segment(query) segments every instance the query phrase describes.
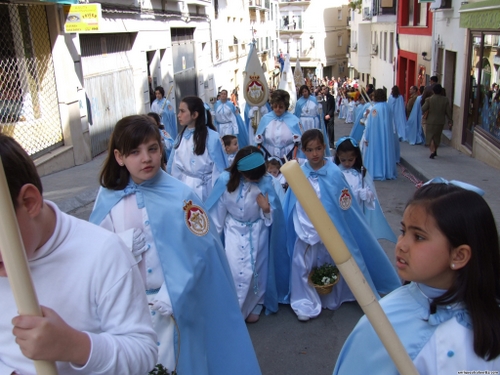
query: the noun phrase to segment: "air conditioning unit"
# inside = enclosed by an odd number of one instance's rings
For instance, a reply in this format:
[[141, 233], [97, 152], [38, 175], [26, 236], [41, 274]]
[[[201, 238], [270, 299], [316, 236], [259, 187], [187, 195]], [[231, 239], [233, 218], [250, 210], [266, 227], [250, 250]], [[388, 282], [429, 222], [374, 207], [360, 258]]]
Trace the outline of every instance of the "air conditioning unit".
[[351, 47], [351, 51], [357, 51], [357, 43], [353, 43]]
[[376, 55], [378, 52], [378, 45], [376, 44], [372, 44], [371, 47], [371, 53], [372, 55]]
[[363, 8], [363, 13], [362, 20], [371, 20], [372, 16], [371, 12], [370, 7], [367, 7]]

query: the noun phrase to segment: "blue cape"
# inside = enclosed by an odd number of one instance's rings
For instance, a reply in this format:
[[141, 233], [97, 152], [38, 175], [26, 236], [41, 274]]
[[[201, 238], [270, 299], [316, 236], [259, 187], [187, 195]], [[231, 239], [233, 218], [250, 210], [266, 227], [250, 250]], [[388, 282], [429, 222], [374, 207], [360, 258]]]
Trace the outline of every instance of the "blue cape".
[[[184, 184], [160, 170], [155, 177], [139, 185], [132, 182], [123, 190], [112, 190], [101, 188], [90, 221], [99, 225], [113, 207], [126, 195], [135, 193], [139, 204], [146, 208], [170, 297], [174, 314], [180, 333], [180, 354], [177, 372], [183, 374], [211, 375], [216, 374], [232, 375], [244, 373], [250, 375], [261, 373], [251, 341], [239, 307], [232, 277], [222, 245], [214, 225], [210, 223], [208, 233], [199, 237], [189, 230], [183, 207], [189, 201], [203, 209], [203, 205], [197, 196]], [[177, 355], [178, 336], [175, 332], [175, 350]]]
[[[318, 122], [320, 127], [319, 129], [323, 134], [325, 145], [325, 156], [331, 156], [329, 140], [329, 138], [327, 130], [325, 126], [324, 120], [318, 115], [314, 117], [318, 118], [319, 122]], [[316, 106], [318, 105], [316, 97], [310, 95], [308, 99], [303, 98], [305, 97], [300, 97], [296, 104], [295, 110], [294, 114], [300, 119], [303, 107], [309, 99], [314, 102]]]
[[364, 164], [374, 180], [397, 179], [397, 174], [395, 140], [395, 135], [393, 131], [393, 127], [392, 112], [389, 106], [386, 102], [377, 102], [372, 109], [366, 121], [365, 138], [368, 142], [363, 159]]
[[410, 145], [416, 145], [421, 144], [425, 142], [425, 137], [422, 126], [422, 112], [420, 102], [421, 104], [421, 95], [416, 98], [406, 125], [406, 134], [407, 140]]
[[[380, 301], [381, 306], [395, 330], [404, 347], [412, 360], [414, 360], [431, 337], [440, 324], [454, 318], [462, 325], [466, 327], [471, 327], [469, 314], [460, 304], [456, 304], [450, 309], [445, 306], [438, 306], [435, 314], [430, 315], [429, 301], [414, 282], [397, 289]], [[373, 373], [375, 368], [377, 374], [390, 375], [399, 375], [398, 371], [389, 355], [367, 318], [363, 316], [358, 323], [346, 341], [339, 355], [333, 374], [338, 375], [367, 374]]]
[[[227, 100], [224, 104], [229, 106], [233, 114], [236, 118], [237, 123], [238, 127], [238, 132], [237, 136], [239, 148], [245, 147], [245, 146], [249, 145], [248, 131], [240, 115], [236, 112], [236, 108], [231, 101]], [[223, 104], [219, 100], [215, 103], [214, 107], [214, 111], [217, 112], [218, 107]], [[218, 130], [220, 130], [217, 122], [214, 117], [213, 121]]]
[[[337, 166], [326, 158], [326, 163], [321, 169], [314, 171], [307, 162], [301, 167], [307, 177], [314, 175], [318, 175], [321, 194], [321, 202], [339, 233], [377, 298], [379, 298], [379, 294], [387, 294], [402, 285], [394, 268], [370, 229], [367, 225], [360, 208], [353, 196], [343, 174]], [[284, 207], [287, 229], [287, 247], [292, 260], [296, 239], [296, 234], [293, 222], [293, 210], [297, 200], [291, 188], [288, 188], [285, 198]], [[350, 207], [345, 210], [340, 207], [339, 201], [344, 189], [347, 189], [352, 199]]]
[[177, 130], [177, 125], [175, 113], [172, 109], [168, 108], [171, 107], [171, 103], [165, 98], [160, 99], [162, 100], [155, 99], [154, 103], [156, 102], [159, 106], [163, 108], [161, 115], [161, 123], [165, 126], [165, 130], [168, 132], [171, 137], [175, 139], [178, 133]]
[[[218, 133], [207, 127], [208, 133], [206, 143], [207, 150], [210, 157], [215, 164], [218, 171], [221, 173], [228, 167], [227, 157], [222, 147], [222, 144]], [[167, 171], [170, 175], [172, 166], [173, 160], [176, 150], [175, 145], [170, 154], [167, 166]], [[180, 133], [177, 137], [175, 144], [177, 144], [183, 140], [180, 139], [181, 135]]]
[[353, 128], [351, 130], [350, 137], [354, 138], [358, 143], [361, 141], [362, 136], [365, 129], [365, 126], [361, 123], [361, 119], [362, 119], [365, 112], [370, 106], [372, 104], [368, 103], [363, 104], [365, 105], [358, 105], [355, 112], [355, 116]]
[[[280, 117], [277, 116], [273, 110], [262, 117], [255, 135], [262, 135], [269, 124], [272, 120], [276, 120], [283, 121], [288, 127], [292, 134], [301, 136], [302, 132], [299, 125], [300, 122], [298, 117], [291, 113], [287, 111]], [[300, 146], [297, 153], [297, 157], [305, 158], [302, 152]]]
[[[266, 314], [278, 312], [278, 303], [289, 303], [288, 297], [289, 293], [290, 261], [286, 248], [286, 236], [284, 220], [284, 216], [280, 200], [277, 194], [272, 180], [272, 176], [266, 173], [257, 184], [263, 194], [268, 194], [269, 202], [272, 208], [273, 216], [273, 221], [269, 233], [269, 258], [267, 288], [265, 294], [264, 306], [266, 307]], [[217, 202], [225, 191], [231, 174], [227, 171], [220, 175], [210, 195], [204, 203], [209, 211]]]
[[[375, 202], [375, 209], [373, 210], [367, 208], [362, 211], [366, 220], [368, 225], [377, 239], [385, 239], [396, 244], [397, 238], [387, 221], [380, 205], [379, 200], [377, 196], [375, 186], [370, 174], [367, 171], [364, 178], [364, 185], [369, 187], [376, 197]], [[355, 173], [359, 175], [359, 171], [358, 173], [354, 168], [351, 173]], [[341, 164], [339, 167], [342, 172], [344, 169]]]
[[388, 101], [388, 103], [391, 107], [393, 115], [393, 119], [399, 138], [399, 140], [406, 141], [406, 135], [405, 131], [406, 127], [406, 113], [404, 101], [402, 94], [395, 98], [390, 94]]

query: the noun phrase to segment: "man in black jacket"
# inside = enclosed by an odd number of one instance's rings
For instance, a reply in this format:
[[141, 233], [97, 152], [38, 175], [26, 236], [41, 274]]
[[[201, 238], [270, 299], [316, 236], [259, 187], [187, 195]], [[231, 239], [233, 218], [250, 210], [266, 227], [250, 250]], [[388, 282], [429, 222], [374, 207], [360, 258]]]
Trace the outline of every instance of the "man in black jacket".
[[335, 103], [335, 98], [331, 95], [327, 86], [324, 85], [321, 87], [325, 104], [323, 105], [324, 115], [324, 121], [328, 134], [329, 139], [330, 147], [334, 148], [335, 143], [334, 130], [334, 125]]

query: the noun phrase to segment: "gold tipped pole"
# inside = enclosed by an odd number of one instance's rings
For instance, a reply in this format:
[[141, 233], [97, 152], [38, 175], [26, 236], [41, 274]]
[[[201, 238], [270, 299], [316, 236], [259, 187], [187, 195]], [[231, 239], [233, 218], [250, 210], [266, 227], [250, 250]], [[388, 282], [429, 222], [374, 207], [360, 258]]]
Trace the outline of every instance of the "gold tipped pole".
[[[12, 203], [7, 182], [3, 165], [0, 159], [0, 210], [2, 213], [0, 216], [0, 249], [10, 285], [14, 296], [19, 314], [24, 315], [43, 316], [40, 308], [33, 284], [23, 243], [21, 237], [14, 209]], [[34, 361], [35, 368], [38, 375], [57, 375], [57, 370], [54, 362], [44, 361]]]
[[401, 375], [418, 375], [418, 372], [382, 309], [364, 276], [346, 246], [344, 242], [300, 167], [297, 161], [293, 160], [284, 164], [280, 170], [313, 224], [321, 239], [335, 263], [376, 332]]

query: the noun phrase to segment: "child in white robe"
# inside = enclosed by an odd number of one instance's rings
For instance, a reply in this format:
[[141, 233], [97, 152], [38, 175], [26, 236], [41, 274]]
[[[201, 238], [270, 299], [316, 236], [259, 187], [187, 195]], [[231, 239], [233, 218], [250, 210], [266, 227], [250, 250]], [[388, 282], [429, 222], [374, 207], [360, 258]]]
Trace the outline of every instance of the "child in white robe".
[[[144, 281], [143, 285], [147, 295], [154, 327], [158, 335], [159, 362], [170, 371], [175, 370], [180, 373], [207, 375], [214, 373], [231, 375], [237, 372], [236, 368], [244, 367], [247, 374], [260, 373], [248, 334], [240, 313], [227, 261], [217, 234], [199, 199], [191, 189], [160, 169], [161, 152], [159, 135], [146, 116], [129, 116], [120, 120], [114, 128], [100, 180], [101, 186], [90, 221], [120, 235], [135, 255]], [[219, 350], [230, 354], [231, 360], [218, 362]], [[211, 345], [215, 340], [220, 340], [217, 345]], [[201, 310], [204, 319], [198, 319]]]
[[[450, 374], [498, 371], [500, 367], [500, 248], [495, 220], [487, 202], [480, 196], [481, 190], [468, 184], [436, 178], [420, 187], [406, 206], [401, 223], [401, 232], [395, 250], [397, 271], [400, 277], [410, 283], [396, 290], [382, 299], [380, 304], [419, 374]], [[362, 317], [345, 343], [337, 361], [333, 374], [367, 374], [376, 369], [377, 373], [388, 375], [400, 374], [366, 317]]]
[[193, 189], [202, 201], [206, 200], [217, 178], [227, 166], [227, 158], [223, 150], [219, 135], [216, 131], [211, 121], [211, 115], [205, 108], [202, 100], [194, 95], [183, 98], [179, 106], [178, 117], [179, 123], [183, 128], [176, 141], [167, 165], [167, 172]]
[[346, 116], [345, 123], [353, 123], [354, 115], [355, 102], [353, 101], [352, 97], [348, 97], [347, 110]]
[[223, 142], [226, 154], [227, 154], [228, 164], [231, 165], [237, 152], [238, 152], [239, 148], [238, 140], [236, 136], [228, 134], [221, 137], [222, 141]]
[[[269, 265], [275, 262], [270, 260], [277, 249], [271, 243], [270, 232], [277, 209], [282, 214], [281, 205], [272, 182], [273, 178], [267, 172], [263, 154], [254, 146], [248, 146], [239, 150], [231, 166], [218, 180], [212, 194], [207, 201], [207, 207], [218, 231], [224, 238], [226, 254], [233, 278], [242, 314], [247, 323], [254, 323], [258, 321], [264, 304], [270, 312], [277, 312], [277, 303], [269, 305], [264, 302], [270, 298], [265, 294], [277, 292], [269, 289], [275, 287], [274, 270], [269, 270]], [[282, 253], [286, 255], [286, 247], [284, 242], [280, 244]], [[269, 277], [273, 281], [268, 285]], [[276, 228], [281, 231], [285, 228]], [[271, 299], [276, 302], [275, 298]]]
[[140, 273], [133, 257], [118, 236], [89, 223], [63, 213], [51, 202], [43, 200], [41, 182], [32, 160], [15, 140], [0, 133], [0, 153], [25, 248], [31, 275], [43, 316], [20, 316], [7, 278], [9, 273], [0, 255], [0, 374], [36, 375], [33, 359], [54, 361], [59, 374], [145, 374], [155, 366], [157, 357], [156, 335], [152, 327]]

